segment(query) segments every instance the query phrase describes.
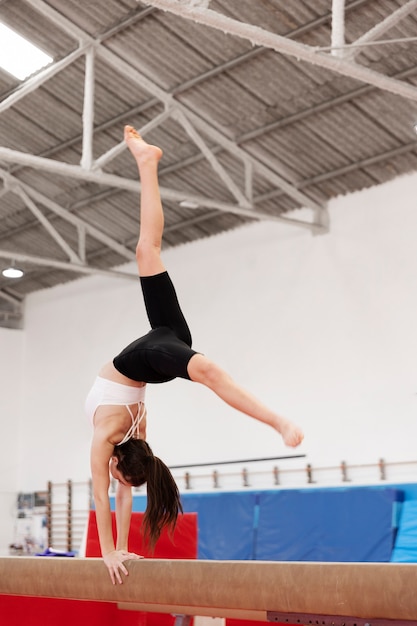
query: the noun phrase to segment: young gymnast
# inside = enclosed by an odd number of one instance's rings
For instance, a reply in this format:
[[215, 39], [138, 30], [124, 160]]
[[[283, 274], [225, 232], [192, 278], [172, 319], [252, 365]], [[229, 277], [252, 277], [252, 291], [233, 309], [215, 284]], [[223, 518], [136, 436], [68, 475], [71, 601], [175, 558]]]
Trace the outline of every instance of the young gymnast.
[[[91, 450], [91, 466], [95, 506], [101, 552], [113, 583], [122, 583], [121, 573], [128, 574], [124, 561], [141, 557], [128, 551], [128, 537], [132, 506], [131, 487], [147, 483], [147, 506], [144, 518], [143, 530], [151, 546], [155, 544], [164, 526], [172, 529], [182, 508], [177, 486], [168, 468], [152, 451], [146, 441], [146, 411], [144, 403], [146, 383], [161, 383], [180, 377], [205, 385], [232, 407], [272, 427], [281, 434], [285, 445], [293, 447], [299, 445], [303, 438], [302, 432], [296, 425], [272, 411], [235, 383], [227, 373], [205, 356], [191, 349], [191, 334], [178, 302], [175, 289], [160, 257], [164, 219], [158, 183], [158, 163], [163, 153], [158, 147], [147, 144], [132, 126], [125, 126], [124, 139], [137, 164], [141, 182], [140, 217], [140, 232], [136, 252], [139, 275], [146, 309], [152, 330], [132, 343], [101, 369], [87, 398], [86, 409], [93, 423], [94, 429]], [[109, 497], [110, 474], [117, 480], [116, 500], [117, 545], [113, 540]]]

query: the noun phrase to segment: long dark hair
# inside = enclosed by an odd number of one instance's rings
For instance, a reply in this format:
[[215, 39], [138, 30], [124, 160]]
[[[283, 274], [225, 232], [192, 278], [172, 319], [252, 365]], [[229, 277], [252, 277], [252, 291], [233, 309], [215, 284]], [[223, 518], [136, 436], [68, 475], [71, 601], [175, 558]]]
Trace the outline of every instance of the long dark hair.
[[118, 460], [118, 469], [129, 484], [133, 486], [140, 486], [147, 482], [147, 504], [142, 527], [143, 535], [152, 550], [160, 536], [162, 529], [166, 526], [170, 532], [174, 530], [179, 513], [183, 512], [178, 488], [169, 469], [162, 460], [155, 456], [147, 442], [140, 439], [131, 439], [124, 443], [114, 448], [114, 455]]

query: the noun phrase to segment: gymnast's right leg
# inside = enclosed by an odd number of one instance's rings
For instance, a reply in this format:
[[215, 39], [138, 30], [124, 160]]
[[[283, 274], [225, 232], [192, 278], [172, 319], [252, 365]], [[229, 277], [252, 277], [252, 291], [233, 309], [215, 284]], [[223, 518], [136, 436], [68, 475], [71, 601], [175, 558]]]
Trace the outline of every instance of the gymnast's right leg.
[[158, 164], [162, 154], [162, 150], [155, 146], [147, 144], [133, 127], [125, 126], [125, 141], [137, 163], [141, 184], [140, 209], [140, 229], [136, 252], [137, 263], [145, 305], [150, 323], [153, 329], [163, 326], [171, 329], [177, 338], [191, 346], [191, 334], [179, 304], [175, 289], [161, 259], [161, 250], [164, 225], [164, 217], [158, 182]]
[[140, 220], [140, 229], [139, 238], [136, 249], [136, 256], [139, 274], [142, 277], [155, 275], [166, 271], [160, 256], [164, 223], [164, 218], [158, 182], [158, 164], [162, 154], [162, 150], [156, 146], [147, 144], [133, 127], [126, 126], [124, 132], [124, 139], [137, 164], [141, 183]]

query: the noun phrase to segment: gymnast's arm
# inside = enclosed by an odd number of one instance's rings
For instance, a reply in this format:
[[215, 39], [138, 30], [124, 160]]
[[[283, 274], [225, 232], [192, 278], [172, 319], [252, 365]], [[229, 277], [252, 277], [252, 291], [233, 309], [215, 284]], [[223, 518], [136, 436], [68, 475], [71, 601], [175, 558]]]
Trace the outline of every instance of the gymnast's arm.
[[[116, 492], [116, 511], [117, 539], [116, 550], [128, 551], [128, 541], [132, 508], [132, 489], [129, 485], [125, 485], [118, 481]], [[139, 435], [140, 439], [146, 440], [146, 422], [147, 415], [145, 407], [144, 414], [139, 425]]]
[[104, 427], [95, 427], [91, 449], [91, 467], [94, 499], [95, 503], [97, 524], [101, 551], [104, 561], [108, 569], [112, 582], [122, 583], [120, 572], [126, 575], [129, 573], [123, 563], [126, 560], [139, 557], [124, 550], [120, 549], [116, 550], [113, 537], [110, 502], [108, 493], [110, 484], [109, 469], [109, 462], [113, 454], [114, 446], [109, 440], [109, 435]]
[[116, 550], [128, 551], [128, 540], [132, 508], [132, 490], [131, 486], [122, 484], [118, 481], [116, 491], [116, 517], [117, 535]]

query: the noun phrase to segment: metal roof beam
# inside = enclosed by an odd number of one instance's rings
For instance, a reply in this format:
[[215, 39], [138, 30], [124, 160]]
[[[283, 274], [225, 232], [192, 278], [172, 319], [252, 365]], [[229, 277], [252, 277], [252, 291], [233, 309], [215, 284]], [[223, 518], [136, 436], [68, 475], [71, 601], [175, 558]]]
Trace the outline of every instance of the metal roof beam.
[[93, 144], [94, 122], [94, 95], [95, 61], [95, 52], [93, 47], [90, 47], [86, 54], [85, 63], [84, 88], [83, 117], [83, 135], [82, 148], [81, 167], [87, 170], [91, 168], [93, 161]]
[[369, 68], [358, 65], [350, 61], [321, 52], [312, 47], [276, 34], [254, 25], [244, 23], [210, 9], [185, 5], [174, 0], [146, 0], [147, 4], [165, 11], [171, 12], [179, 16], [216, 29], [231, 35], [250, 40], [252, 44], [260, 45], [274, 50], [279, 53], [291, 56], [297, 59], [375, 86], [381, 89], [417, 102], [417, 88], [411, 85], [386, 76]]
[[[12, 295], [4, 290], [5, 289], [0, 289], [0, 297], [16, 306], [20, 308], [22, 304], [22, 300], [17, 297]], [[10, 253], [8, 253], [8, 256], [3, 256], [2, 251], [0, 251], [0, 257], [6, 258], [10, 258]], [[15, 259], [14, 255], [12, 258]]]
[[[138, 181], [102, 172], [96, 172], [84, 169], [77, 165], [69, 164], [24, 153], [6, 148], [0, 147], [0, 161], [4, 161], [28, 166], [37, 169], [52, 172], [59, 175], [79, 180], [83, 180], [101, 185], [123, 189], [140, 194], [141, 185]], [[179, 203], [188, 201], [201, 207], [214, 208], [221, 211], [232, 213], [256, 220], [282, 221], [320, 231], [322, 227], [321, 223], [300, 222], [296, 220], [289, 220], [280, 216], [261, 213], [252, 208], [248, 209], [229, 203], [215, 200], [196, 194], [191, 194], [164, 187], [160, 187], [161, 198]], [[81, 222], [80, 218], [74, 216], [39, 192], [16, 179], [22, 187], [32, 197], [37, 200], [68, 221], [77, 224]], [[90, 235], [91, 235], [130, 259], [132, 253], [94, 227], [83, 221]], [[4, 177], [9, 173], [0, 169], [0, 176]]]
[[341, 51], [343, 58], [353, 61], [358, 54], [363, 51], [362, 45], [363, 46], [378, 39], [384, 33], [392, 28], [413, 11], [417, 8], [417, 0], [409, 0], [406, 4], [399, 8], [386, 18], [355, 41], [348, 47]]
[[[200, 74], [178, 85], [169, 92], [175, 96], [197, 85], [206, 80], [223, 73], [266, 52], [266, 48], [262, 46], [255, 46], [248, 50], [233, 58], [223, 62]], [[331, 20], [332, 13], [327, 13], [289, 31], [284, 36], [288, 38], [294, 38], [309, 32]], [[349, 12], [368, 2], [370, 0], [355, 0], [345, 5], [345, 13]], [[153, 10], [158, 10], [152, 7]]]
[[116, 278], [125, 278], [137, 281], [137, 273], [132, 273], [108, 270], [81, 264], [61, 261], [55, 259], [49, 258], [17, 252], [0, 250], [0, 258], [13, 258], [14, 260], [39, 266], [45, 266], [51, 268], [73, 272], [81, 274], [94, 275], [101, 275]]
[[209, 148], [204, 140], [190, 122], [185, 114], [181, 110], [173, 109], [172, 114], [174, 117], [184, 129], [193, 142], [194, 142], [208, 161], [215, 172], [235, 198], [241, 207], [250, 208], [250, 204], [248, 200], [221, 164], [213, 152]]
[[215, 129], [192, 111], [188, 110], [187, 114], [189, 119], [204, 132], [228, 151], [240, 155], [244, 160], [247, 158], [251, 160], [255, 171], [275, 185], [285, 193], [299, 202], [304, 207], [325, 211], [326, 206], [314, 201], [303, 193], [294, 185], [285, 180], [270, 167], [270, 164], [262, 163], [265, 158], [254, 146], [251, 151], [258, 154], [254, 156], [240, 147], [233, 141], [227, 138], [221, 133]]
[[[7, 172], [0, 169], [0, 177], [4, 179], [8, 185], [17, 185], [32, 199], [41, 204], [57, 215], [77, 228], [85, 228], [87, 233], [119, 254], [123, 257], [130, 261], [135, 260], [135, 254], [124, 246], [105, 234], [101, 231], [68, 211], [60, 205], [33, 188], [29, 185], [15, 178]], [[34, 160], [41, 158], [31, 155], [25, 155]], [[64, 165], [52, 160], [50, 165]], [[84, 171], [78, 166], [71, 166], [79, 169], [80, 172]], [[0, 151], [6, 149], [0, 148]], [[20, 155], [25, 153], [16, 153]], [[42, 161], [48, 161], [46, 158]]]
[[342, 56], [340, 49], [345, 43], [345, 0], [332, 0], [332, 33], [331, 31], [332, 54], [336, 56]]
[[54, 24], [63, 30], [68, 35], [79, 41], [81, 43], [90, 42], [90, 45], [94, 40], [87, 33], [63, 15], [58, 11], [54, 9], [48, 4], [42, 0], [25, 0], [25, 4], [29, 5], [40, 13]]
[[50, 222], [43, 214], [32, 199], [28, 195], [18, 184], [12, 186], [12, 190], [21, 198], [26, 206], [43, 226], [59, 246], [66, 254], [72, 263], [81, 263], [81, 260]]
[[45, 69], [40, 71], [32, 77], [27, 80], [0, 103], [0, 113], [2, 113], [18, 102], [23, 98], [37, 89], [41, 86], [48, 80], [60, 72], [79, 58], [84, 55], [90, 46], [90, 44], [82, 44], [78, 49], [71, 53], [63, 59], [46, 67]]

